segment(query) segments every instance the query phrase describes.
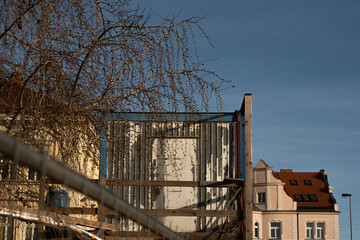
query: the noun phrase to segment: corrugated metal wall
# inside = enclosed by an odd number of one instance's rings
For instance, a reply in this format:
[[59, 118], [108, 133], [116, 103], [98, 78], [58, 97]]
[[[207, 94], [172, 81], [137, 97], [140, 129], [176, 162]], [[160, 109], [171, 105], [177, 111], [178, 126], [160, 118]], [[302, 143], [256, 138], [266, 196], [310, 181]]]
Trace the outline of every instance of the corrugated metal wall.
[[[236, 159], [236, 122], [166, 122], [162, 123], [158, 122], [130, 121], [110, 121], [108, 126], [106, 159], [107, 178], [112, 179], [135, 180], [159, 180], [159, 175], [157, 174], [158, 164], [155, 160], [156, 152], [163, 151], [156, 147], [156, 142], [168, 139], [191, 139], [191, 143], [194, 145], [196, 159], [190, 159], [194, 164], [194, 174], [193, 181], [222, 181], [226, 178], [234, 178], [236, 173], [237, 160]], [[138, 208], [153, 209], [159, 208], [159, 204], [155, 203], [165, 188], [161, 187], [130, 186], [108, 186], [114, 193]], [[196, 200], [197, 208], [211, 210], [222, 210], [227, 201], [230, 197], [230, 191], [226, 188], [198, 188], [192, 192], [197, 196], [187, 196]], [[195, 229], [188, 229], [198, 231], [212, 228], [217, 219], [206, 217], [199, 217], [193, 221], [195, 225]], [[109, 217], [114, 224], [119, 223], [119, 230], [135, 231], [140, 230], [139, 226], [133, 224], [130, 220], [117, 217]], [[224, 219], [220, 219], [217, 223], [222, 224]], [[184, 158], [191, 157], [191, 153]]]

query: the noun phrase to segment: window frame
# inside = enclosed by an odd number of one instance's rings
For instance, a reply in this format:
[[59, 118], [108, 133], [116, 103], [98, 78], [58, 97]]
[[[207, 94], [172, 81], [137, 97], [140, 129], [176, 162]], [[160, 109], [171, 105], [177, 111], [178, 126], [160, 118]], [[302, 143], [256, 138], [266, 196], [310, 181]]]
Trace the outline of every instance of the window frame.
[[[326, 222], [320, 221], [321, 222], [316, 222], [316, 238], [319, 239], [326, 239]], [[324, 236], [319, 236], [319, 233], [318, 235], [320, 228], [322, 232], [322, 235]], [[319, 223], [320, 224], [324, 225], [321, 227], [319, 227]]]
[[260, 233], [259, 223], [257, 222], [255, 222], [254, 229], [254, 238], [259, 239], [260, 237], [258, 236], [260, 236], [259, 232]]
[[308, 195], [302, 195], [303, 202], [312, 202], [310, 200], [310, 196]]
[[304, 185], [307, 186], [312, 186], [312, 181], [307, 179], [308, 180], [304, 180]]
[[12, 227], [11, 229], [11, 224], [9, 222], [9, 218], [6, 216], [0, 216], [0, 228], [3, 233], [3, 239], [7, 239], [12, 235], [11, 231]]
[[302, 195], [296, 194], [294, 194], [294, 197], [297, 202], [303, 202], [303, 200]]
[[293, 179], [290, 179], [289, 181], [290, 185], [297, 186], [298, 184], [297, 180]]
[[316, 194], [312, 194], [308, 195], [304, 194], [294, 194], [294, 198], [296, 202], [318, 202], [318, 198], [317, 198]]
[[[315, 239], [315, 222], [305, 222], [305, 239]], [[311, 224], [311, 226], [308, 226], [308, 224]]]
[[38, 233], [37, 235], [38, 229], [38, 225], [35, 223], [28, 222], [26, 225], [25, 236], [25, 240], [33, 240], [38, 239]]
[[266, 192], [258, 192], [257, 195], [257, 203], [266, 203]]
[[310, 194], [309, 196], [310, 202], [318, 202], [318, 198], [317, 198], [316, 194]]
[[[269, 238], [272, 239], [281, 239], [282, 237], [282, 221], [271, 221], [270, 224]], [[275, 226], [272, 224], [279, 224], [279, 226]], [[273, 234], [274, 232], [274, 236]]]
[[13, 165], [10, 159], [11, 158], [6, 157], [2, 154], [0, 154], [0, 180], [7, 181], [12, 180], [12, 172]]
[[322, 239], [322, 240], [326, 239], [326, 221], [322, 220], [312, 220], [310, 219], [305, 221], [305, 226], [304, 239], [308, 240], [309, 239]]

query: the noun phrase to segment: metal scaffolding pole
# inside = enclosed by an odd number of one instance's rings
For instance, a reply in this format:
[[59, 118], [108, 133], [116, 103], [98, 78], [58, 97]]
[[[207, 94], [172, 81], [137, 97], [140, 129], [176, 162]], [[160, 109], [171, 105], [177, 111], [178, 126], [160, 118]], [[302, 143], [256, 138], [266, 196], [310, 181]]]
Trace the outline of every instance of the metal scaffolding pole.
[[183, 238], [159, 222], [138, 210], [124, 201], [118, 198], [112, 193], [104, 188], [56, 161], [49, 158], [31, 149], [14, 138], [0, 131], [0, 152], [12, 159], [15, 164], [21, 163], [33, 170], [37, 171], [46, 176], [51, 178], [59, 183], [64, 184], [73, 189], [83, 193], [91, 198], [100, 202], [105, 206], [137, 222], [157, 234], [167, 239], [172, 239], [181, 240]]

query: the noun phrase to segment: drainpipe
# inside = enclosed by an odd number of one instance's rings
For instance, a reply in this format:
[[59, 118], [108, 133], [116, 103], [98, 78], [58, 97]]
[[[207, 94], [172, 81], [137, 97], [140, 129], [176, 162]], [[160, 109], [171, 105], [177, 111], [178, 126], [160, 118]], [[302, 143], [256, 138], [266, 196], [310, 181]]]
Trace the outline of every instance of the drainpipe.
[[297, 240], [299, 240], [299, 213], [297, 210]]

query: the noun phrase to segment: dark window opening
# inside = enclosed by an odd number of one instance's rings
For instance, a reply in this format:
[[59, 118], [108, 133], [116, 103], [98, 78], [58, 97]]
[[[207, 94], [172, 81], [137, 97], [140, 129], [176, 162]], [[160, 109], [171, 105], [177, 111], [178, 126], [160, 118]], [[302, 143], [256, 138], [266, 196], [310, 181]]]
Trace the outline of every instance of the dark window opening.
[[302, 195], [303, 201], [305, 202], [309, 202], [310, 200], [309, 195]]
[[11, 163], [10, 159], [9, 159], [5, 157], [1, 154], [0, 157], [0, 179], [3, 180], [10, 180], [11, 178]]
[[261, 203], [265, 203], [266, 201], [266, 193], [264, 192], [260, 193], [258, 193], [258, 201], [256, 202]]
[[304, 180], [304, 184], [310, 186], [312, 185], [312, 181], [310, 180]]
[[28, 174], [28, 180], [38, 180], [38, 175], [36, 171], [29, 169]]
[[298, 184], [297, 180], [290, 180], [290, 184], [293, 185], [298, 185]]
[[318, 200], [315, 194], [309, 195], [296, 195], [298, 194], [294, 195], [295, 200], [298, 202], [318, 202]]
[[317, 195], [309, 195], [310, 201], [313, 202], [317, 202], [318, 200], [316, 196]]
[[296, 201], [298, 202], [302, 202], [303, 200], [301, 196], [302, 195], [294, 195]]
[[255, 226], [254, 232], [255, 238], [259, 238], [259, 223], [257, 222], [256, 221]]
[[281, 239], [281, 222], [274, 222], [270, 223], [270, 235], [271, 239]]

